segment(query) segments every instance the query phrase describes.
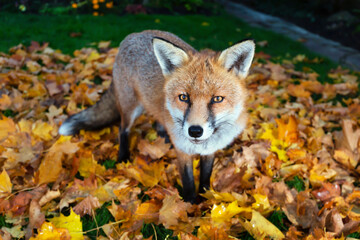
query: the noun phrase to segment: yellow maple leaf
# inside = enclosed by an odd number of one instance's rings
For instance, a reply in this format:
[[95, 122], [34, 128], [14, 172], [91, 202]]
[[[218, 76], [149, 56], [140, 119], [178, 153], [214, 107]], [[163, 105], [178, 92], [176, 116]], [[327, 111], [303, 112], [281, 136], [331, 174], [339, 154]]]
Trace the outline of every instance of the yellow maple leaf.
[[100, 54], [96, 51], [92, 51], [91, 53], [86, 60], [86, 62], [90, 62], [96, 60], [100, 58]]
[[261, 128], [265, 131], [258, 133], [257, 138], [260, 139], [271, 140], [275, 139], [276, 134], [274, 130], [275, 127], [274, 124], [270, 123], [264, 123], [260, 124]]
[[265, 124], [261, 124], [261, 125], [264, 130], [265, 131], [259, 134], [258, 134], [257, 138], [262, 139], [269, 140], [271, 144], [270, 151], [277, 153], [278, 158], [283, 161], [285, 162], [289, 159], [288, 158], [286, 154], [286, 150], [285, 150], [288, 146], [288, 144], [277, 136], [280, 134], [276, 130], [274, 124], [268, 123], [263, 123]]
[[69, 216], [65, 216], [61, 213], [59, 217], [55, 217], [49, 220], [51, 221], [49, 222], [53, 223], [56, 228], [64, 228], [68, 230], [70, 234], [72, 240], [82, 240], [84, 239], [82, 231], [82, 223], [80, 219], [80, 215], [78, 215], [71, 209], [71, 211]]
[[89, 151], [90, 152], [85, 152], [83, 156], [81, 157], [80, 158], [80, 162], [78, 172], [79, 170], [80, 175], [84, 177], [88, 177], [92, 174], [97, 174], [102, 175], [105, 171], [105, 167], [98, 164], [96, 160], [94, 158], [93, 154]]
[[38, 235], [35, 237], [31, 237], [30, 240], [53, 240], [70, 239], [71, 237], [68, 230], [63, 228], [56, 228], [53, 223], [48, 222], [44, 222], [41, 227], [38, 231]]
[[317, 187], [322, 186], [323, 182], [327, 180], [333, 179], [337, 174], [337, 172], [333, 169], [329, 168], [328, 164], [322, 163], [324, 164], [315, 164], [313, 168], [310, 170], [310, 174], [309, 178], [310, 182], [313, 187]]
[[53, 137], [51, 134], [53, 128], [49, 123], [40, 121], [36, 121], [32, 126], [32, 131], [33, 135], [34, 135], [46, 141], [53, 139]]
[[3, 195], [10, 193], [11, 193], [12, 189], [12, 184], [10, 178], [4, 168], [2, 172], [0, 175], [0, 196]]
[[258, 212], [254, 210], [252, 212], [252, 217], [250, 222], [248, 221], [242, 222], [243, 227], [256, 239], [264, 239], [265, 237], [269, 237], [272, 239], [284, 239], [285, 237], [281, 231], [274, 225], [264, 217]]
[[237, 203], [237, 201], [233, 201], [233, 202], [227, 205], [227, 204], [222, 203], [219, 205], [214, 204], [214, 205], [211, 211], [211, 218], [213, 222], [219, 224], [225, 222], [223, 221], [228, 221], [234, 216], [242, 212], [243, 212], [251, 213], [252, 209], [249, 207], [239, 207]]
[[164, 171], [165, 165], [164, 161], [161, 161], [149, 163], [145, 160], [139, 156], [138, 156], [134, 159], [134, 163], [127, 168], [123, 170], [129, 175], [127, 176], [134, 178], [146, 187], [153, 187], [158, 184], [161, 178], [161, 175]]
[[279, 139], [273, 139], [275, 140], [271, 141], [271, 145], [270, 150], [275, 153], [277, 154], [278, 158], [279, 159], [285, 162], [288, 160], [287, 154], [286, 153], [287, 151], [285, 150], [287, 146], [287, 144], [283, 141]]
[[264, 213], [268, 213], [272, 210], [268, 197], [265, 195], [256, 193], [252, 195], [254, 197], [255, 201], [252, 205], [253, 208]]

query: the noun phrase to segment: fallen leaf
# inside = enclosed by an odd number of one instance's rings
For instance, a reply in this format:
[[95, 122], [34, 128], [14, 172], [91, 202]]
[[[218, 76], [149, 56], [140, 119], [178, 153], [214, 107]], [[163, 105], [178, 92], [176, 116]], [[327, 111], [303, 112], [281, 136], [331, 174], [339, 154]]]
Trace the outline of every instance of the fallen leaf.
[[59, 190], [53, 191], [49, 190], [49, 192], [48, 190], [44, 196], [42, 196], [42, 197], [39, 201], [39, 205], [42, 206], [54, 199], [60, 197], [61, 194]]
[[14, 132], [16, 131], [16, 127], [14, 121], [10, 118], [8, 118], [4, 116], [2, 116], [2, 120], [0, 120], [0, 141], [8, 137], [9, 134]]
[[149, 163], [144, 159], [140, 157], [136, 157], [134, 161], [134, 165], [131, 166], [125, 169], [125, 171], [129, 177], [131, 177], [135, 179], [145, 186], [150, 187], [154, 187], [159, 182], [165, 166], [163, 161], [153, 162], [154, 163]]
[[98, 43], [98, 47], [99, 49], [104, 48], [109, 48], [109, 47], [111, 43], [111, 41], [101, 41]]
[[77, 240], [82, 240], [84, 239], [82, 231], [82, 223], [79, 215], [75, 214], [73, 210], [71, 208], [70, 215], [66, 217], [62, 214], [61, 213], [59, 217], [55, 217], [49, 220], [57, 228], [64, 228], [68, 230], [72, 239]]
[[99, 201], [96, 197], [90, 196], [88, 196], [84, 199], [73, 208], [74, 212], [82, 217], [87, 214], [94, 217], [93, 214], [95, 209], [96, 209], [102, 206], [101, 205]]
[[19, 239], [24, 237], [25, 236], [25, 232], [21, 229], [23, 227], [19, 224], [9, 228], [7, 227], [2, 227], [1, 230], [8, 232], [13, 238], [14, 239]]
[[233, 202], [227, 205], [222, 203], [219, 205], [214, 204], [213, 207], [211, 211], [211, 218], [214, 223], [219, 225], [227, 221], [231, 221], [231, 218], [236, 215], [243, 212], [248, 213], [252, 212], [252, 209], [249, 207], [239, 207], [236, 200]]
[[11, 100], [9, 96], [5, 94], [2, 94], [0, 98], [0, 110], [4, 110], [8, 109], [11, 105]]
[[146, 156], [148, 155], [153, 159], [159, 159], [165, 155], [170, 148], [171, 144], [167, 143], [165, 143], [165, 139], [163, 138], [157, 138], [154, 142], [150, 143], [148, 141], [141, 139], [138, 145], [138, 148], [140, 152], [140, 153]]
[[265, 218], [258, 212], [254, 210], [252, 212], [252, 217], [250, 221], [246, 221], [242, 223], [242, 224], [247, 231], [256, 239], [263, 239], [266, 237], [268, 237], [272, 239], [284, 239], [285, 237], [281, 231], [278, 228]]
[[[53, 223], [49, 222], [44, 222], [38, 232], [38, 235], [35, 237], [31, 237], [30, 240], [38, 240], [61, 239], [73, 239], [68, 230], [64, 228], [56, 228]], [[81, 238], [76, 238], [79, 239]]]
[[41, 208], [38, 202], [39, 201], [34, 200], [32, 202], [31, 200], [29, 211], [29, 224], [27, 228], [26, 235], [27, 238], [29, 238], [32, 236], [32, 232], [33, 228], [37, 228], [36, 229], [40, 228], [45, 221], [45, 214], [41, 212]]
[[3, 197], [11, 193], [12, 191], [12, 184], [9, 176], [5, 170], [4, 168], [2, 172], [0, 175], [0, 196]]
[[188, 210], [190, 209], [191, 205], [190, 203], [186, 203], [180, 200], [179, 196], [174, 194], [174, 195], [170, 196], [168, 195], [164, 198], [162, 207], [160, 208], [159, 213], [159, 221], [167, 228], [178, 225], [179, 221], [186, 222], [188, 218], [187, 213]]

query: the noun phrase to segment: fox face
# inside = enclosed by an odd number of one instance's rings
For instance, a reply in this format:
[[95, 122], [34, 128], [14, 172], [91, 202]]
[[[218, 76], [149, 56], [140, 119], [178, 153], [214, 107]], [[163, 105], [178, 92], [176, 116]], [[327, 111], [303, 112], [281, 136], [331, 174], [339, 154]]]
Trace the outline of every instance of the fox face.
[[243, 81], [246, 76], [254, 54], [254, 43], [251, 41], [240, 43], [216, 55], [208, 55], [201, 53], [186, 53], [172, 44], [160, 40], [157, 44], [154, 41], [154, 51], [161, 67], [165, 78], [165, 84], [164, 88], [165, 98], [165, 107], [170, 114], [172, 121], [167, 128], [170, 133], [174, 145], [183, 152], [189, 154], [193, 154], [208, 155], [229, 145], [245, 128], [247, 116], [245, 105], [247, 94]]

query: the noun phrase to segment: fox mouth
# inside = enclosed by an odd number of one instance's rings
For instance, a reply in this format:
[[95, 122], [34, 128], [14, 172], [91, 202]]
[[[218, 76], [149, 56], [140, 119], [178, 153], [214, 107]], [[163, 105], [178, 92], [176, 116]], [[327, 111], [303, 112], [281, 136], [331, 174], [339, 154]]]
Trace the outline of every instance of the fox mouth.
[[195, 144], [200, 144], [204, 142], [205, 142], [205, 140], [193, 139], [190, 140], [190, 141]]

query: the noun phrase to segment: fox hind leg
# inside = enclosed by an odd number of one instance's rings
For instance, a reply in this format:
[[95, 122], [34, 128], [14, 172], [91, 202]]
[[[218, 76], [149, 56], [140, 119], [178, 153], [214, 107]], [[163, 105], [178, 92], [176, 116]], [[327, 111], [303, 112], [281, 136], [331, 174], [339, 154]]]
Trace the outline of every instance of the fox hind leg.
[[120, 146], [119, 144], [118, 161], [120, 162], [124, 162], [128, 160], [130, 156], [129, 145], [129, 133], [132, 126], [135, 120], [141, 115], [143, 111], [143, 106], [139, 105], [130, 109], [132, 109], [129, 114], [128, 112], [125, 114], [121, 114], [121, 123], [119, 133], [119, 140]]
[[126, 131], [120, 131], [119, 136], [119, 147], [118, 156], [117, 158], [118, 162], [125, 162], [130, 158], [129, 143], [128, 136], [128, 132]]

